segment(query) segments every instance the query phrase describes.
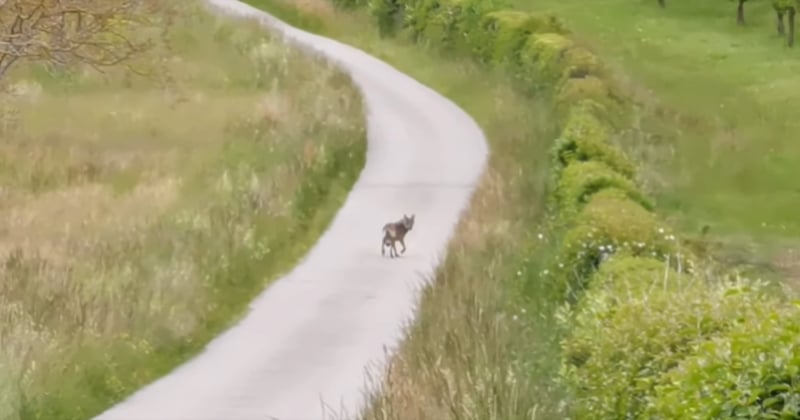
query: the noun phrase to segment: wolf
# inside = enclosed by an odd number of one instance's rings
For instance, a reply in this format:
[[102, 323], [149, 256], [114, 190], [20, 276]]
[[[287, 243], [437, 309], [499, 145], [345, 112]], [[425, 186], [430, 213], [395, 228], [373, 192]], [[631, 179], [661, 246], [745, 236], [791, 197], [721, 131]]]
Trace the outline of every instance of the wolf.
[[408, 216], [403, 213], [403, 218], [396, 222], [391, 222], [384, 225], [383, 228], [384, 235], [382, 240], [381, 255], [385, 257], [385, 248], [389, 246], [389, 255], [391, 259], [399, 255], [398, 254], [395, 246], [395, 242], [399, 241], [403, 247], [401, 253], [406, 251], [404, 240], [405, 235], [413, 228], [415, 220], [415, 215]]

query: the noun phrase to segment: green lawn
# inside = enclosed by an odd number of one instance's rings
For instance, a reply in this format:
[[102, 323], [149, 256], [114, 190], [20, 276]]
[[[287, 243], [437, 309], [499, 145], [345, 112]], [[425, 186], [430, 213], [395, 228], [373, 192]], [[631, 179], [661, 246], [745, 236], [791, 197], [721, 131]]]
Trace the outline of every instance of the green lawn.
[[775, 29], [775, 16], [768, 1], [747, 3], [745, 27], [736, 26], [735, 3], [723, 1], [703, 2], [669, 1], [666, 9], [660, 9], [654, 1], [609, 0], [590, 6], [580, 0], [515, 0], [513, 6], [526, 10], [554, 12], [563, 18], [580, 39], [588, 44], [630, 80], [626, 84], [647, 100], [642, 116], [642, 129], [649, 134], [639, 136], [640, 145], [655, 149], [661, 157], [674, 156], [670, 163], [658, 169], [660, 209], [677, 216], [680, 224], [693, 229], [708, 223], [712, 233], [743, 236], [763, 242], [793, 237], [800, 233], [800, 219], [796, 216], [800, 203], [800, 187], [796, 184], [800, 171], [800, 147], [796, 142], [800, 119], [793, 117], [800, 103], [800, 50], [788, 48]]

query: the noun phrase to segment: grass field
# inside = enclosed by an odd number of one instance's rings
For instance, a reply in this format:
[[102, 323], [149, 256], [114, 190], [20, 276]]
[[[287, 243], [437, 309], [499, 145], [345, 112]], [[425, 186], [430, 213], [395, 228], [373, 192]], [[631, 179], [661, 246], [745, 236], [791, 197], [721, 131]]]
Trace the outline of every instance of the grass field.
[[[556, 12], [577, 36], [615, 66], [619, 77], [643, 102], [640, 125], [644, 133], [628, 149], [650, 154], [646, 163], [650, 184], [659, 197], [659, 209], [691, 231], [709, 224], [711, 235], [737, 249], [728, 253], [733, 261], [756, 264], [788, 264], [793, 258], [791, 251], [798, 247], [800, 195], [796, 180], [800, 174], [800, 148], [797, 143], [800, 120], [795, 116], [800, 100], [796, 93], [800, 88], [800, 50], [788, 48], [775, 29], [775, 14], [769, 1], [746, 2], [746, 26], [736, 26], [736, 2], [704, 2], [668, 1], [665, 9], [658, 8], [656, 1], [608, 0], [597, 6], [588, 7], [580, 0], [513, 0], [510, 4], [522, 10]], [[783, 273], [798, 276], [796, 268]]]
[[30, 64], [17, 67], [5, 86], [0, 118], [0, 409], [0, 419], [86, 419], [164, 373], [196, 351], [244, 310], [248, 301], [272, 279], [293, 266], [327, 225], [363, 166], [365, 150], [364, 118], [361, 100], [349, 78], [324, 63], [307, 58], [272, 39], [254, 22], [235, 22], [211, 16], [194, 3], [186, 3], [164, 38], [158, 37], [155, 48], [137, 60], [151, 75], [143, 78], [117, 68], [102, 74], [85, 68], [63, 69]]

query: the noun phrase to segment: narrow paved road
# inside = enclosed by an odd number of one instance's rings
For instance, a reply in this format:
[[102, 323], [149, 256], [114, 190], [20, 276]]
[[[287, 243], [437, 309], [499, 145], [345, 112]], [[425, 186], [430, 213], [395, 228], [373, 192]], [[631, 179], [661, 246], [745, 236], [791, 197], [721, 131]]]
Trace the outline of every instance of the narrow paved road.
[[[385, 367], [385, 346], [391, 350], [402, 337], [403, 325], [412, 316], [418, 297], [418, 289], [434, 271], [484, 168], [488, 153], [484, 136], [474, 121], [450, 101], [383, 62], [349, 46], [295, 29], [237, 0], [208, 0], [212, 5], [234, 15], [258, 17], [266, 25], [283, 33], [291, 40], [333, 59], [351, 74], [365, 96], [368, 110], [368, 142], [367, 163], [347, 200], [317, 244], [293, 271], [270, 286], [252, 303], [249, 313], [236, 325], [213, 340], [201, 354], [97, 417], [104, 420], [268, 420], [314, 420], [361, 412], [364, 406], [365, 368], [378, 369]], [[380, 257], [381, 228], [385, 222], [399, 219], [403, 213], [416, 213], [416, 225], [406, 238], [408, 249], [405, 255], [395, 260]]]

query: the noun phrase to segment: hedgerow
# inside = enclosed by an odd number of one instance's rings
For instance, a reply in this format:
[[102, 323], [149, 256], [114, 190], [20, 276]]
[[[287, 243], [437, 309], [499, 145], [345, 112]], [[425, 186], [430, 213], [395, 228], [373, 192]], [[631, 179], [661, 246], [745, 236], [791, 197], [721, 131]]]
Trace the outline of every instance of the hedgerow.
[[544, 31], [559, 33], [566, 32], [562, 22], [552, 15], [540, 15], [512, 10], [499, 10], [486, 14], [481, 20], [474, 42], [477, 48], [482, 48], [479, 53], [479, 58], [486, 62], [497, 65], [519, 64], [520, 59], [519, 52], [521, 47], [532, 34]]
[[519, 51], [520, 62], [519, 75], [524, 83], [532, 89], [539, 90], [555, 85], [561, 81], [565, 69], [559, 65], [566, 51], [575, 44], [564, 35], [551, 32], [530, 35]]
[[601, 161], [588, 160], [569, 164], [563, 171], [560, 177], [555, 193], [559, 205], [564, 215], [572, 215], [578, 212], [592, 197], [596, 193], [607, 188], [615, 188], [624, 193], [626, 197], [632, 200], [641, 206], [648, 209], [652, 207], [647, 199], [638, 189], [634, 182]]
[[800, 418], [800, 308], [796, 305], [787, 305], [773, 298], [764, 297], [755, 305], [746, 305], [730, 312], [729, 316], [735, 319], [735, 326], [726, 333], [707, 341], [694, 343], [692, 354], [681, 361], [660, 380], [656, 392], [649, 400], [646, 416], [653, 419], [698, 418], [796, 419]]
[[601, 119], [602, 106], [591, 100], [585, 100], [572, 107], [566, 119], [561, 135], [556, 141], [552, 149], [554, 169], [557, 175], [564, 167], [572, 162], [594, 160], [602, 162], [625, 177], [630, 179], [634, 178], [635, 170], [633, 165], [623, 152], [609, 144], [612, 126]]
[[[574, 414], [579, 418], [658, 418], [654, 415], [643, 415], [654, 396], [656, 387], [668, 380], [666, 375], [691, 353], [694, 346], [735, 327], [745, 318], [757, 314], [767, 298], [758, 288], [758, 284], [708, 284], [704, 279], [675, 273], [662, 262], [649, 259], [625, 257], [613, 259], [594, 276], [571, 321], [571, 334], [563, 343], [564, 352], [561, 377], [572, 392]], [[661, 406], [675, 409], [682, 406], [683, 397]], [[684, 411], [679, 415], [669, 414], [662, 418], [697, 418]], [[683, 390], [686, 382], [681, 382], [675, 389]], [[704, 405], [698, 391], [698, 405]], [[698, 418], [720, 418], [716, 416], [702, 416]]]
[[639, 204], [629, 199], [628, 192], [614, 187], [595, 193], [576, 217], [574, 226], [566, 232], [558, 254], [558, 269], [554, 269], [557, 280], [563, 282], [567, 296], [574, 296], [584, 287], [589, 277], [601, 264], [608, 257], [620, 252], [635, 256], [648, 256], [662, 260], [679, 256], [677, 239], [655, 215]]

